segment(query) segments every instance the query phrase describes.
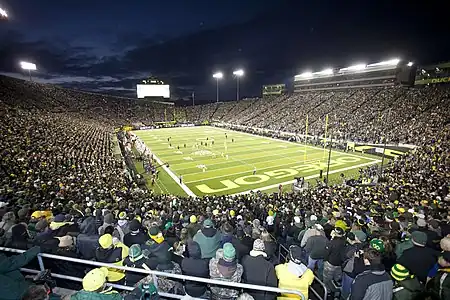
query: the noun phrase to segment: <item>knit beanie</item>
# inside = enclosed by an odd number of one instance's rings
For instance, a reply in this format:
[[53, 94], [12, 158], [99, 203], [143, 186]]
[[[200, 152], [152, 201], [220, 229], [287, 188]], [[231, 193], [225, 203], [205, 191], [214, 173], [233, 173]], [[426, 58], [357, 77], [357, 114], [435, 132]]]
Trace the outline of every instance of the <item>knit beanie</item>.
[[223, 247], [223, 258], [224, 260], [229, 262], [234, 261], [234, 260], [236, 256], [236, 252], [234, 246], [230, 243], [225, 243]]

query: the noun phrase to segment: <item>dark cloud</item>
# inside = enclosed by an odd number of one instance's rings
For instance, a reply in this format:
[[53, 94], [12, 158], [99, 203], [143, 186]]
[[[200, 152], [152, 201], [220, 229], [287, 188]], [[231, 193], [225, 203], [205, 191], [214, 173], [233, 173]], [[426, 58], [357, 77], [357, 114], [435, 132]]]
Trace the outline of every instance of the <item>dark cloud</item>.
[[[226, 76], [220, 84], [222, 99], [233, 99], [235, 94], [235, 81], [230, 75], [234, 68], [245, 68], [246, 75], [241, 82], [241, 95], [246, 96], [258, 95], [262, 84], [288, 82], [294, 74], [305, 69], [315, 70], [330, 66], [344, 66], [359, 61], [372, 62], [396, 56], [420, 62], [430, 62], [448, 59], [449, 47], [446, 28], [437, 26], [435, 21], [446, 17], [435, 7], [410, 3], [406, 6], [400, 1], [378, 1], [374, 4], [361, 1], [322, 1], [307, 2], [299, 1], [284, 1], [259, 15], [231, 25], [216, 27], [200, 26], [202, 31], [183, 35], [174, 35], [172, 31], [141, 27], [133, 30], [106, 26], [101, 28], [102, 38], [112, 37], [112, 42], [99, 45], [92, 37], [83, 39], [82, 33], [65, 38], [49, 36], [34, 40], [18, 31], [0, 31], [0, 70], [9, 73], [18, 72], [18, 59], [29, 60], [38, 64], [39, 71], [35, 75], [38, 80], [86, 90], [126, 94], [134, 96], [135, 83], [151, 74], [171, 84], [173, 94], [180, 96], [190, 95], [194, 89], [199, 100], [215, 99], [215, 81], [210, 77], [215, 70], [222, 70]], [[183, 17], [178, 20], [183, 27]]]

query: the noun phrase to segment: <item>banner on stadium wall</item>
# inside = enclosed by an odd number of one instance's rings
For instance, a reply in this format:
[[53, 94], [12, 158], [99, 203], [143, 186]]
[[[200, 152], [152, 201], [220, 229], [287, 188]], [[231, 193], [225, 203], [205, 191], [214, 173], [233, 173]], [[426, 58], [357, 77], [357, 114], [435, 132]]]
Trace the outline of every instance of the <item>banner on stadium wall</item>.
[[416, 79], [415, 84], [421, 85], [422, 84], [431, 84], [446, 83], [450, 83], [450, 77], [444, 77], [440, 78], [436, 78], [428, 79], [417, 80]]

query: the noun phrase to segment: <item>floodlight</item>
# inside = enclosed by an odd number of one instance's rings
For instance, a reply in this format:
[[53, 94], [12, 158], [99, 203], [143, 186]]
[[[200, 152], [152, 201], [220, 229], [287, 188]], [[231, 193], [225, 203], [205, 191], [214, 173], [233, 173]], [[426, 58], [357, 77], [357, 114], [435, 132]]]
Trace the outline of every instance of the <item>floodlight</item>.
[[407, 66], [410, 67], [414, 64], [414, 63], [410, 61], [411, 62], [408, 62]]
[[333, 69], [331, 68], [327, 68], [319, 72], [315, 72], [314, 74], [319, 75], [332, 75], [333, 73]]
[[366, 64], [358, 64], [350, 66], [347, 69], [351, 71], [355, 71], [362, 70], [366, 68]]
[[397, 59], [393, 59], [376, 63], [371, 64], [366, 67], [386, 66], [396, 66], [400, 61], [400, 59], [396, 58]]
[[1, 7], [0, 10], [0, 17], [4, 18], [8, 18], [8, 14], [7, 14], [6, 10], [2, 9]]
[[21, 63], [20, 61], [21, 68], [25, 70], [37, 70], [36, 65], [32, 63], [22, 61]]
[[218, 72], [213, 74], [213, 78], [220, 79], [224, 78], [223, 77], [223, 73], [222, 72]]
[[305, 71], [307, 72], [304, 72], [299, 75], [297, 75], [297, 76], [305, 78], [312, 77], [313, 75], [313, 73], [309, 71]]
[[244, 75], [244, 71], [241, 69], [234, 71], [233, 74], [234, 75], [238, 77], [240, 77]]

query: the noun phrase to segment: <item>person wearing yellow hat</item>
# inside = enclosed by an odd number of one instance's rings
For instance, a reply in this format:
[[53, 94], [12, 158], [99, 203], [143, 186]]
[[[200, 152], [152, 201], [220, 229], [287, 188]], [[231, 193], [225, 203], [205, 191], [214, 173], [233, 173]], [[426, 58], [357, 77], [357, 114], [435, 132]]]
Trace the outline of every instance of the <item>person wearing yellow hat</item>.
[[83, 290], [79, 291], [72, 295], [70, 299], [73, 300], [98, 299], [101, 300], [118, 300], [123, 298], [119, 293], [106, 286], [107, 279], [110, 274], [107, 268], [101, 267], [92, 270], [86, 274], [82, 281]]
[[[96, 248], [96, 260], [100, 262], [107, 263], [111, 263], [119, 266], [123, 266], [123, 260], [128, 256], [129, 248], [120, 242], [113, 245], [113, 237], [109, 234], [104, 234], [98, 239], [100, 247]], [[112, 268], [109, 268], [108, 281], [120, 284], [124, 282], [125, 275], [124, 271]]]
[[404, 267], [403, 265], [399, 264], [395, 264], [392, 268], [390, 273], [392, 278], [394, 279], [393, 298], [395, 300], [420, 299], [416, 298], [421, 294], [424, 289], [416, 277], [410, 274], [409, 270]]
[[196, 233], [201, 229], [201, 225], [197, 223], [197, 218], [195, 215], [191, 215], [189, 221], [190, 219], [190, 223], [186, 226], [186, 228], [188, 232], [188, 236], [191, 238], [193, 238]]

